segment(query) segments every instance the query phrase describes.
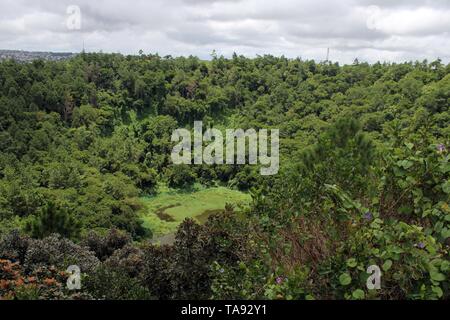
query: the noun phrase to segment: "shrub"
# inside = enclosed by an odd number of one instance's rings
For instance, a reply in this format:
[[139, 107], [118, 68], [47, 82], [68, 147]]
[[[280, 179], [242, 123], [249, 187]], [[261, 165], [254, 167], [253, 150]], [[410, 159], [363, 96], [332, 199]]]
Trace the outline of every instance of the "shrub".
[[131, 242], [131, 237], [127, 234], [116, 229], [110, 229], [108, 234], [103, 237], [94, 232], [90, 232], [88, 236], [83, 241], [83, 245], [89, 248], [89, 250], [94, 252], [97, 258], [103, 261], [109, 257], [117, 250], [122, 248], [126, 245]]
[[119, 269], [112, 269], [105, 266], [101, 266], [92, 273], [83, 279], [84, 290], [86, 290], [93, 296], [98, 299], [115, 300], [148, 300], [152, 298], [148, 289], [140, 284], [139, 280], [130, 276], [125, 272]]
[[111, 269], [116, 270], [121, 270], [127, 274], [132, 277], [139, 277], [144, 269], [144, 252], [139, 248], [130, 244], [128, 244], [122, 248], [115, 251], [104, 263], [104, 265]]
[[29, 237], [21, 235], [17, 229], [8, 234], [3, 237], [0, 241], [0, 259], [7, 259], [13, 261], [17, 261], [24, 264], [26, 253], [30, 244], [31, 240]]
[[[321, 267], [323, 272], [331, 269], [335, 277], [330, 280], [329, 290], [333, 290], [335, 298], [355, 299], [361, 297], [391, 299], [433, 299], [448, 298], [450, 282], [450, 264], [448, 260], [448, 254], [438, 242], [431, 236], [423, 232], [423, 228], [415, 225], [410, 225], [403, 222], [386, 221], [376, 218], [355, 232], [341, 247], [330, 264], [324, 263]], [[381, 290], [367, 290], [366, 281], [369, 275], [365, 272], [370, 265], [378, 265], [381, 269]]]
[[0, 260], [0, 300], [53, 300], [92, 299], [92, 296], [82, 292], [70, 291], [66, 289], [66, 282], [68, 278], [68, 274], [60, 271], [56, 268], [52, 266], [48, 266], [38, 268], [31, 273], [25, 273], [23, 266], [18, 262], [12, 262], [8, 260]]
[[173, 255], [173, 247], [169, 246], [156, 247], [156, 246], [151, 245], [144, 249], [144, 266], [140, 277], [142, 282], [152, 295], [158, 299], [165, 300], [170, 299], [174, 296], [171, 284], [171, 280], [175, 275], [171, 273], [173, 262], [170, 260]]
[[196, 180], [196, 176], [190, 166], [186, 165], [176, 165], [178, 166], [173, 165], [168, 167], [165, 172], [165, 176], [167, 180], [168, 186], [172, 188], [186, 188], [192, 186]]
[[94, 253], [87, 248], [76, 244], [67, 239], [63, 238], [59, 235], [52, 235], [41, 240], [33, 240], [31, 241], [25, 256], [25, 261], [24, 265], [27, 270], [31, 271], [43, 266], [53, 265], [64, 270], [65, 270], [72, 265], [80, 266], [81, 272], [91, 272], [99, 265], [99, 261], [96, 257]]

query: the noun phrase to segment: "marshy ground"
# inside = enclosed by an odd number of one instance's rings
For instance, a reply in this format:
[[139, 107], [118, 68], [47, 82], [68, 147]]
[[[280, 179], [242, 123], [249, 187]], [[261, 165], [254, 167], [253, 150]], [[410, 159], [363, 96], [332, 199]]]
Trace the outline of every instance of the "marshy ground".
[[211, 214], [218, 213], [224, 210], [226, 204], [232, 204], [236, 206], [245, 206], [250, 203], [251, 199], [249, 194], [223, 187], [205, 188], [196, 188], [187, 191], [183, 190], [163, 189], [154, 196], [148, 196], [141, 199], [145, 205], [142, 218], [144, 226], [152, 230], [154, 237], [154, 241], [162, 244], [172, 242], [174, 237], [173, 234], [180, 223], [187, 218], [192, 218], [201, 224], [205, 222]]

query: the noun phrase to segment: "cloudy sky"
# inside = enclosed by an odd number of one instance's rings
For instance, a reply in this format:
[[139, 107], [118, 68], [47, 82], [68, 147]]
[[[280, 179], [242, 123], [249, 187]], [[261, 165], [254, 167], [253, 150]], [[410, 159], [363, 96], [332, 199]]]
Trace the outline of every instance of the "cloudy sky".
[[[356, 58], [365, 61], [400, 61], [422, 59], [435, 60], [438, 56], [445, 62], [450, 62], [450, 0], [209, 0], [0, 0], [0, 49], [13, 49], [47, 51], [63, 51], [80, 52], [85, 42], [86, 51], [118, 52], [136, 54], [141, 49], [147, 53], [158, 53], [162, 55], [195, 55], [207, 59], [213, 51], [228, 56], [235, 52], [249, 56], [260, 54], [270, 54], [309, 59], [324, 60], [329, 46], [331, 60], [349, 64]], [[81, 14], [80, 26], [77, 13], [71, 5], [79, 6]]]

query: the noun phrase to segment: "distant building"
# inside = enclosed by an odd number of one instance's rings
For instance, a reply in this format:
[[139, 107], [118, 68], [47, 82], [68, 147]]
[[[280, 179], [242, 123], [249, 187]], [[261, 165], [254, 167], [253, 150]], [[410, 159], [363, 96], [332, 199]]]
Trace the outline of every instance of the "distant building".
[[72, 58], [77, 54], [71, 53], [65, 53], [43, 52], [35, 52], [15, 50], [0, 50], [0, 61], [10, 59], [21, 62], [29, 62], [40, 59], [50, 61], [55, 61], [66, 60]]

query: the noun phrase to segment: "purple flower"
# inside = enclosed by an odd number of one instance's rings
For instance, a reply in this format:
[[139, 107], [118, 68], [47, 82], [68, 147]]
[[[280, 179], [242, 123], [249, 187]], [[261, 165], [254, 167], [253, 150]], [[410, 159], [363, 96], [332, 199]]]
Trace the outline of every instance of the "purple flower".
[[446, 150], [446, 148], [444, 144], [440, 144], [437, 146], [437, 150], [441, 153], [445, 152]]
[[371, 221], [373, 218], [373, 216], [371, 212], [370, 211], [364, 214], [364, 219], [368, 221]]
[[219, 271], [220, 273], [224, 273], [224, 269], [222, 267]]
[[424, 249], [426, 245], [422, 242], [421, 242], [417, 244], [417, 247], [421, 249]]
[[276, 279], [276, 283], [279, 285], [281, 285], [282, 284], [284, 279], [282, 277], [278, 276]]

